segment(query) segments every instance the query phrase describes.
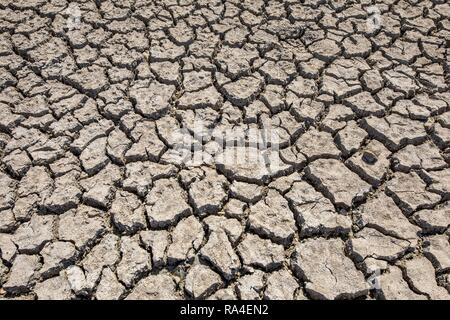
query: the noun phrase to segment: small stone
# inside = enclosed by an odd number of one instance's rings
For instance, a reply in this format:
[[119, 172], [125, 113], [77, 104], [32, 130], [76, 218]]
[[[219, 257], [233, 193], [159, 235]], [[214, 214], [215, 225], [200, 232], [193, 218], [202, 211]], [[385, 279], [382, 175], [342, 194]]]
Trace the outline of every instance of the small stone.
[[[379, 273], [384, 271], [388, 269], [389, 267], [388, 262], [384, 260], [377, 259], [370, 257], [368, 257], [362, 261], [360, 265], [359, 265], [363, 271], [367, 274], [372, 275], [376, 275], [377, 271]], [[367, 279], [371, 285], [370, 280], [371, 279]], [[377, 280], [373, 278], [372, 276], [372, 280]]]
[[347, 160], [346, 164], [362, 178], [370, 183], [374, 186], [379, 186], [389, 170], [390, 162], [388, 158], [390, 153], [380, 142], [373, 140]]
[[362, 160], [366, 163], [371, 165], [375, 164], [378, 160], [375, 154], [371, 153], [372, 152], [364, 151], [362, 155]]

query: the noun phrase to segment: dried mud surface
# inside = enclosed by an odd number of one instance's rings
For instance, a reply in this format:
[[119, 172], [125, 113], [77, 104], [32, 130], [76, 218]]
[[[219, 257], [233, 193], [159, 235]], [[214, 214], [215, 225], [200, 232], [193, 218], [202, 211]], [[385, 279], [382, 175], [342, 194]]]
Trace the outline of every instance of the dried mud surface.
[[[149, 0], [66, 1], [62, 0], [1, 0], [0, 13], [0, 298], [9, 299], [450, 299], [450, 161], [450, 105], [449, 74], [450, 5], [448, 1], [373, 1]], [[195, 146], [203, 151], [215, 150], [218, 133], [232, 129], [245, 135], [266, 125], [273, 127], [280, 147], [277, 151], [252, 150], [266, 161], [263, 173], [251, 164], [229, 165], [209, 159], [199, 166], [174, 160], [175, 130], [183, 127], [195, 137], [195, 119], [201, 119], [213, 136]]]

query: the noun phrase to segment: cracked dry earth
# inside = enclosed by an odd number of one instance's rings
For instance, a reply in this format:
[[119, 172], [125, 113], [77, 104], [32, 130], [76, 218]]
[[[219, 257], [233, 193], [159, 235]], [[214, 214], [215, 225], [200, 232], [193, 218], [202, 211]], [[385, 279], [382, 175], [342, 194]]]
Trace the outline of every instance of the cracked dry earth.
[[[152, 0], [77, 1], [80, 17], [72, 21], [66, 0], [1, 0], [0, 11], [0, 298], [50, 299], [450, 299], [450, 161], [450, 107], [449, 76], [450, 3], [443, 1], [377, 1], [379, 28], [370, 28], [372, 1]], [[195, 118], [200, 118], [214, 133], [233, 128], [245, 133], [269, 123], [279, 138], [280, 151], [265, 153], [266, 171], [259, 171], [249, 163], [230, 165], [212, 161], [193, 167], [173, 160], [173, 131], [184, 126], [192, 133]], [[213, 136], [199, 147], [212, 150], [216, 142]]]

